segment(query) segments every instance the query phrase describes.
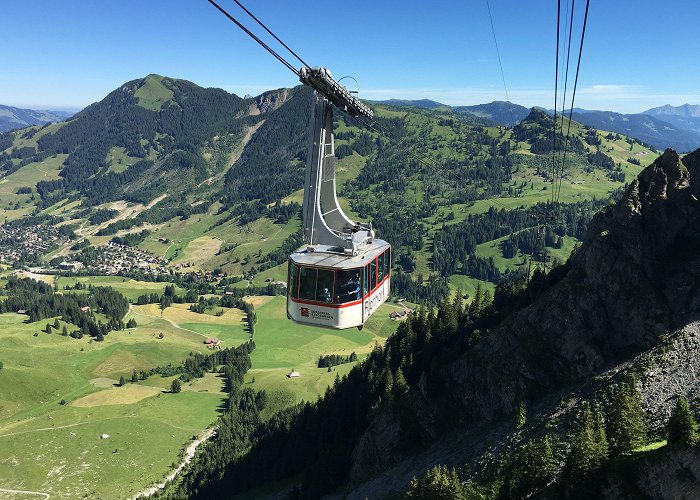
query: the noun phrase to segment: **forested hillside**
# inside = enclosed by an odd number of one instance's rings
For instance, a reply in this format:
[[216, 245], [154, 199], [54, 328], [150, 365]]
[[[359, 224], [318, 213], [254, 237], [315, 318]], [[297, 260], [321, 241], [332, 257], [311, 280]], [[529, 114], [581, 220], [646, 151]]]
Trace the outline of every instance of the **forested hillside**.
[[[566, 443], [580, 426], [582, 435], [607, 431], [611, 438], [622, 425], [615, 419], [616, 397], [633, 409], [640, 407], [639, 383], [618, 374], [639, 375], [647, 372], [616, 368], [658, 347], [661, 336], [687, 325], [688, 315], [697, 308], [696, 281], [694, 206], [686, 195], [697, 168], [697, 153], [680, 162], [671, 150], [640, 174], [658, 155], [638, 140], [562, 120], [570, 135], [552, 135], [553, 116], [532, 109], [512, 128], [493, 121], [520, 109], [499, 102], [469, 111], [440, 106], [417, 107], [374, 103], [375, 124], [371, 127], [338, 113], [335, 118], [338, 193], [344, 210], [358, 220], [368, 220], [393, 247], [392, 293], [418, 309], [409, 319], [377, 325], [364, 329], [359, 351], [351, 363], [325, 369], [344, 373], [317, 402], [318, 385], [301, 399], [263, 391], [268, 381], [242, 391], [238, 375], [216, 437], [182, 479], [164, 496], [225, 496], [281, 481], [279, 490], [304, 499], [331, 493], [396, 494], [437, 464], [426, 456], [451, 457], [440, 463], [464, 468], [465, 473], [440, 468], [411, 484], [413, 495], [446, 478], [461, 491], [465, 479], [487, 498], [534, 491], [560, 472], [547, 461], [548, 476], [533, 479], [524, 471], [532, 455], [556, 456], [560, 465], [573, 453]], [[300, 215], [312, 93], [304, 87], [274, 90], [250, 99], [154, 74], [125, 84], [69, 120], [0, 134], [0, 212], [0, 250], [8, 268], [65, 275], [60, 280], [115, 273], [113, 287], [135, 277], [141, 285], [167, 282], [161, 293], [144, 291], [131, 297], [147, 318], [164, 322], [177, 299], [191, 315], [213, 315], [213, 308], [237, 305], [246, 312], [247, 335], [274, 333], [284, 319], [283, 300], [273, 299], [285, 280], [287, 255], [301, 244]], [[94, 286], [84, 295], [9, 278], [2, 311], [23, 311], [32, 318], [77, 326], [70, 334], [101, 340], [122, 328], [130, 305], [119, 293]], [[267, 292], [264, 324], [256, 326], [254, 308], [236, 298]], [[294, 359], [335, 360], [350, 359], [350, 353], [306, 346], [315, 352]], [[577, 397], [590, 403], [590, 415], [558, 409]], [[669, 406], [651, 402], [657, 430]], [[493, 433], [484, 437], [477, 422], [489, 420]], [[618, 455], [599, 455], [596, 469]], [[608, 377], [591, 388], [585, 384], [598, 375]], [[577, 469], [585, 478], [592, 466], [586, 462]], [[664, 402], [675, 398], [663, 381]], [[404, 472], [381, 476], [404, 463]], [[627, 452], [647, 439], [627, 442]], [[450, 442], [468, 443], [458, 450], [448, 448]], [[449, 434], [459, 427], [465, 442]]]
[[[250, 279], [260, 272], [281, 279], [285, 253], [300, 243], [298, 229], [312, 93], [307, 88], [283, 89], [244, 99], [219, 89], [206, 89], [185, 81], [153, 75], [127, 83], [65, 122], [0, 135], [0, 165], [6, 181], [0, 190], [0, 205], [8, 221], [29, 214], [56, 216], [55, 223], [76, 232], [67, 240], [51, 247], [35, 263], [52, 266], [69, 259], [87, 263], [96, 261], [89, 249], [110, 241], [138, 247], [171, 265], [204, 271], [218, 269]], [[573, 124], [560, 190], [552, 196], [552, 117], [535, 109], [514, 128], [487, 125], [523, 110], [507, 103], [493, 103], [467, 110], [438, 106], [419, 108], [375, 104], [376, 126], [371, 129], [338, 113], [336, 117], [336, 146], [339, 193], [344, 207], [353, 217], [372, 221], [380, 236], [394, 245], [395, 293], [411, 300], [436, 304], [447, 291], [460, 289], [472, 297], [478, 285], [490, 291], [502, 279], [517, 279], [539, 259], [541, 265], [565, 260], [581, 236], [589, 217], [650, 161], [650, 150], [630, 138]], [[415, 148], [409, 155], [406, 142]], [[543, 233], [544, 215], [549, 221]]]
[[[225, 432], [237, 436], [226, 453], [218, 443], [206, 448], [200, 465], [191, 468], [184, 480], [165, 494], [170, 498], [226, 498], [253, 492], [285, 492], [293, 498], [318, 498], [327, 494], [373, 498], [405, 492], [409, 498], [616, 498], [667, 492], [697, 491], [698, 476], [674, 473], [695, 468], [697, 425], [686, 398], [697, 398], [697, 384], [678, 385], [677, 380], [691, 377], [697, 364], [700, 269], [697, 198], [700, 194], [700, 150], [682, 159], [669, 149], [626, 188], [619, 202], [595, 215], [579, 249], [567, 263], [520, 285], [500, 284], [492, 300], [480, 294], [467, 306], [459, 295], [404, 322], [384, 346], [377, 346], [366, 360], [326, 392], [324, 399], [285, 410], [248, 433], [250, 419], [259, 411], [251, 404]], [[658, 475], [644, 480], [629, 472], [642, 469]]]

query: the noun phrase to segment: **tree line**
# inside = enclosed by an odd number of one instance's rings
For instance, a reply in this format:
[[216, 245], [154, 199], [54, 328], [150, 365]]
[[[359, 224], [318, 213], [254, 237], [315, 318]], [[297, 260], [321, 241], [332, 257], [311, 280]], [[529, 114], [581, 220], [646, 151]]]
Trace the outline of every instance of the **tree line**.
[[[129, 303], [124, 296], [108, 287], [88, 287], [89, 294], [55, 293], [51, 285], [40, 281], [10, 277], [4, 288], [5, 294], [9, 296], [0, 302], [0, 312], [16, 312], [20, 310], [25, 310], [30, 322], [40, 321], [44, 319], [58, 316], [66, 323], [76, 325], [79, 329], [81, 335], [89, 335], [100, 341], [112, 330], [120, 330], [124, 328], [123, 320], [129, 309]], [[95, 318], [94, 312], [99, 312], [107, 316], [108, 320], [106, 324]]]

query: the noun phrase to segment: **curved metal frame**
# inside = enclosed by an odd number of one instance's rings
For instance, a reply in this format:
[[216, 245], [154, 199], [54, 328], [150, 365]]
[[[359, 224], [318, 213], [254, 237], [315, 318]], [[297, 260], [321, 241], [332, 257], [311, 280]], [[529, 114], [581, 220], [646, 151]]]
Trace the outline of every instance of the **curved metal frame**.
[[315, 91], [315, 104], [313, 110], [313, 121], [310, 151], [305, 179], [303, 210], [304, 243], [311, 246], [320, 245], [330, 247], [325, 250], [348, 252], [355, 255], [372, 242], [374, 235], [371, 224], [363, 224], [352, 221], [343, 211], [339, 204], [336, 193], [336, 185], [333, 125], [333, 111], [331, 103]]

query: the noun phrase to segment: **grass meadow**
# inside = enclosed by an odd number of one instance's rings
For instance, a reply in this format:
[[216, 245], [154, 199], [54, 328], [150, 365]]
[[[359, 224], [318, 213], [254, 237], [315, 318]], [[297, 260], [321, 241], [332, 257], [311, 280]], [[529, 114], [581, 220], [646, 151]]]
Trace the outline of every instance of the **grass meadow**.
[[[109, 333], [103, 342], [66, 337], [43, 331], [54, 318], [26, 324], [27, 316], [10, 313], [0, 315], [0, 360], [4, 365], [0, 373], [0, 488], [45, 492], [55, 497], [126, 498], [162, 479], [177, 462], [188, 441], [215, 422], [225, 404], [224, 379], [218, 374], [210, 374], [183, 385], [182, 393], [172, 394], [168, 391], [173, 377], [152, 376], [140, 382], [117, 386], [120, 377], [130, 378], [132, 372], [182, 362], [190, 352], [207, 352], [202, 340], [207, 336], [220, 337], [224, 347], [233, 347], [250, 339], [241, 310], [222, 308], [222, 316], [189, 312], [189, 304], [176, 304], [161, 311], [159, 304], [133, 305], [128, 316], [137, 320], [137, 328]], [[387, 316], [395, 305], [383, 305], [361, 331], [355, 329], [340, 331], [297, 325], [286, 318], [285, 297], [248, 297], [258, 316], [255, 334], [256, 349], [252, 355], [253, 367], [246, 376], [246, 385], [269, 393], [269, 404], [263, 416], [268, 419], [275, 411], [304, 400], [315, 400], [336, 378], [348, 372], [354, 364], [341, 365], [331, 370], [315, 368], [320, 354], [356, 352], [360, 359], [395, 330], [398, 323]], [[165, 284], [137, 282], [116, 277], [59, 278], [59, 286], [80, 282], [113, 287], [132, 299], [148, 289], [160, 293]], [[295, 380], [285, 377], [292, 368], [303, 374]]]

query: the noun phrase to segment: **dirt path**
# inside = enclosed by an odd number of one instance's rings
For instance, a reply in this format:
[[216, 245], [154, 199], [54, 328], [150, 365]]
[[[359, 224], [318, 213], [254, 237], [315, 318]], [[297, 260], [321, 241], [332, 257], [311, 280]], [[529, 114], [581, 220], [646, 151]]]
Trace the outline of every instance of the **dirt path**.
[[[101, 419], [97, 419], [92, 421], [81, 422], [59, 426], [46, 427], [33, 429], [25, 430], [3, 434], [0, 435], [0, 439], [8, 437], [37, 432], [54, 431], [57, 429], [63, 429], [85, 425], [96, 422], [105, 422], [111, 420], [130, 418], [135, 418], [135, 415], [121, 415], [123, 416], [118, 416]], [[8, 426], [3, 430], [8, 430], [13, 427]], [[34, 420], [35, 416], [33, 419], [25, 420], [27, 422]], [[16, 424], [22, 423], [20, 421]]]
[[202, 432], [195, 441], [194, 441], [185, 449], [185, 457], [178, 467], [169, 473], [165, 480], [140, 492], [133, 497], [134, 499], [150, 497], [160, 490], [164, 489], [167, 483], [173, 481], [178, 474], [190, 463], [195, 454], [197, 447], [214, 435], [216, 431], [216, 427], [213, 427]]
[[129, 308], [127, 312], [122, 319], [122, 322], [124, 322], [130, 313], [138, 314], [133, 310], [133, 305], [131, 304], [129, 304]]
[[157, 316], [144, 313], [133, 310], [134, 314], [141, 315], [157, 319], [161, 319], [167, 321], [174, 327], [181, 330], [193, 333], [200, 336], [207, 338], [208, 336], [204, 334], [182, 327], [173, 321], [163, 316]]
[[42, 496], [46, 499], [50, 499], [50, 494], [43, 492], [31, 491], [23, 490], [19, 490], [0, 488], [0, 493], [8, 493], [12, 494], [31, 495]]

